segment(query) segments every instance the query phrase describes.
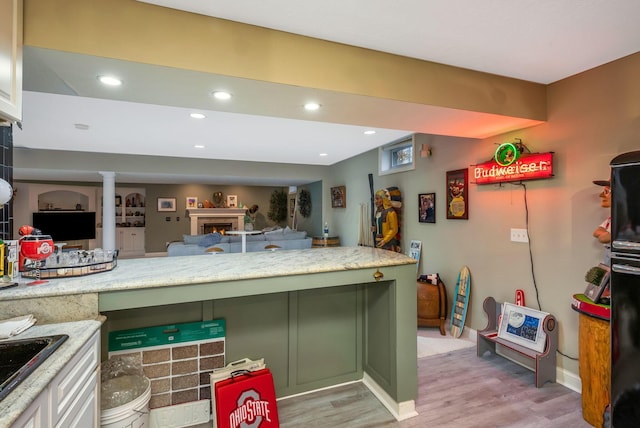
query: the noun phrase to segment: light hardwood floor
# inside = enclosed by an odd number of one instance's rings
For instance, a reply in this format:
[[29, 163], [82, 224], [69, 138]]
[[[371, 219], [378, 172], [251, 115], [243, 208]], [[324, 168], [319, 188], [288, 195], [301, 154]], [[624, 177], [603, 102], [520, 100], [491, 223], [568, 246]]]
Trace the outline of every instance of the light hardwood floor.
[[535, 388], [533, 372], [503, 358], [494, 356], [477, 357], [475, 347], [418, 359], [419, 387], [416, 409], [420, 415], [398, 423], [365, 387], [359, 383], [277, 402], [282, 427], [417, 427], [428, 427], [485, 428], [489, 427], [574, 428], [591, 427], [582, 419], [580, 394], [558, 384], [547, 383], [543, 388]]
[[558, 384], [547, 383], [541, 388], [535, 388], [533, 372], [503, 358], [488, 355], [478, 359], [475, 347], [464, 349], [418, 359], [419, 390], [416, 405], [419, 416], [398, 422], [362, 383], [356, 383], [279, 401], [278, 406], [280, 424], [282, 428], [304, 427], [361, 428], [388, 427], [415, 428], [475, 428], [501, 427], [534, 428], [576, 428], [591, 427], [581, 416], [581, 395]]

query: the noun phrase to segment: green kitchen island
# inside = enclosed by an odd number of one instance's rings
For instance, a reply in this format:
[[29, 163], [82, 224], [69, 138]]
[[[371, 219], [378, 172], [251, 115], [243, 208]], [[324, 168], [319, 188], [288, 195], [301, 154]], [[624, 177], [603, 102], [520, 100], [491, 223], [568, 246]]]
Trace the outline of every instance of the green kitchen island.
[[35, 286], [20, 285], [0, 292], [0, 314], [3, 318], [32, 312], [41, 323], [50, 323], [107, 317], [102, 329], [102, 359], [106, 358], [108, 331], [217, 319], [226, 320], [226, 362], [244, 358], [263, 358], [273, 374], [277, 397], [283, 397], [354, 381], [362, 381], [399, 421], [414, 416], [417, 393], [417, 372], [415, 260], [402, 254], [364, 247], [332, 247], [314, 249], [121, 260], [112, 271], [82, 277], [53, 279], [47, 284]]

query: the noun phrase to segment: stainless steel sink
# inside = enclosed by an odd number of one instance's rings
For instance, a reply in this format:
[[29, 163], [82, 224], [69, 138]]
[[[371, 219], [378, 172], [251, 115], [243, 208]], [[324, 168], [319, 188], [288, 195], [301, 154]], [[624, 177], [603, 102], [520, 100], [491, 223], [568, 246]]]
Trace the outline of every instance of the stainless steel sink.
[[16, 386], [30, 374], [58, 348], [68, 337], [67, 335], [53, 335], [51, 336], [23, 339], [17, 339], [0, 342], [0, 400], [7, 396]]

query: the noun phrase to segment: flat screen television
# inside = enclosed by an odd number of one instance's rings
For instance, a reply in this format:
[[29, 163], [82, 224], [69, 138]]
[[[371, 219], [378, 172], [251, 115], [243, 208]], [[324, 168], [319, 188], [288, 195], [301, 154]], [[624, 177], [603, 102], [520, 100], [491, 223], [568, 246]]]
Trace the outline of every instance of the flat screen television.
[[76, 240], [95, 239], [96, 235], [96, 212], [72, 211], [66, 211], [64, 212], [34, 212], [32, 226], [40, 230], [43, 234], [50, 235], [54, 242]]

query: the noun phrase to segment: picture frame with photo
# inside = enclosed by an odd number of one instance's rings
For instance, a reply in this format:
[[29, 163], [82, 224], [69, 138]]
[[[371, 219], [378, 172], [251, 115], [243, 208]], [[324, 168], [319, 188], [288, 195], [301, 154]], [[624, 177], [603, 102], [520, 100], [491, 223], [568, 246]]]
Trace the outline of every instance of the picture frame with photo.
[[177, 210], [176, 207], [176, 198], [169, 198], [159, 197], [157, 200], [157, 210], [160, 212], [174, 212]]
[[411, 240], [410, 245], [409, 256], [412, 258], [417, 261], [416, 266], [416, 270], [420, 269], [419, 268], [420, 259], [422, 242], [418, 240]]
[[331, 187], [331, 200], [332, 208], [346, 208], [346, 186], [338, 186], [334, 187]]
[[502, 309], [498, 331], [498, 337], [538, 352], [543, 352], [546, 344], [546, 334], [543, 327], [544, 320], [550, 314], [545, 312], [505, 302], [502, 305]]
[[602, 299], [609, 284], [610, 280], [610, 267], [604, 264], [600, 263], [597, 268], [591, 270], [598, 269], [605, 273], [603, 273], [599, 283], [595, 284], [588, 282], [585, 290], [584, 295], [593, 302], [597, 304], [602, 303]]
[[418, 195], [418, 221], [421, 223], [436, 223], [436, 193], [423, 193]]
[[468, 168], [446, 172], [447, 212], [446, 219], [469, 219], [469, 205], [468, 201], [469, 197], [468, 188]]
[[237, 195], [227, 195], [227, 208], [235, 208], [238, 206], [238, 202]]
[[186, 207], [187, 209], [192, 208], [197, 208], [198, 206], [198, 198], [196, 197], [186, 197]]

